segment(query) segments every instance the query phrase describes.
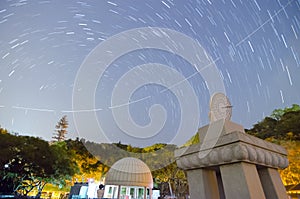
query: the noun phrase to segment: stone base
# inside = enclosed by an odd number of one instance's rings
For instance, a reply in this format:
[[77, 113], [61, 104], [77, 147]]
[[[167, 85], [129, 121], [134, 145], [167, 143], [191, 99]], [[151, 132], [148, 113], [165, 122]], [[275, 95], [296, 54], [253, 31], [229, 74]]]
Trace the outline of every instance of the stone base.
[[212, 146], [212, 148], [203, 148], [201, 143], [182, 148], [176, 150], [175, 153], [176, 160], [178, 167], [185, 169], [205, 168], [210, 167], [239, 162], [246, 162], [267, 167], [274, 168], [278, 168], [282, 169], [288, 167], [287, 153], [285, 149], [280, 146], [260, 139], [242, 132], [234, 132], [226, 133], [218, 138]]
[[279, 175], [277, 169], [283, 169], [288, 166], [287, 153], [284, 148], [276, 144], [270, 143], [245, 133], [242, 126], [228, 121], [221, 120], [204, 127], [199, 130], [200, 138], [200, 143], [191, 146], [178, 149], [175, 152], [176, 162], [178, 166], [187, 172], [190, 194], [191, 199], [247, 199], [286, 199], [287, 195]]

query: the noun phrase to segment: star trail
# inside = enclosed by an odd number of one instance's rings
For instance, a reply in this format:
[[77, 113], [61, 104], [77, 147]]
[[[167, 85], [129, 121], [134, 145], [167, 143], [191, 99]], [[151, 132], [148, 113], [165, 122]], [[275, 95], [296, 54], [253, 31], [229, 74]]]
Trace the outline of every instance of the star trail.
[[[189, 0], [183, 1], [173, 0], [154, 1], [150, 0], [88, 1], [34, 0], [1, 0], [0, 8], [0, 125], [8, 130], [40, 137], [50, 141], [56, 123], [63, 115], [67, 115], [70, 122], [68, 138], [83, 137], [91, 141], [102, 142], [106, 140], [98, 136], [95, 129], [87, 123], [85, 132], [78, 132], [73, 121], [73, 112], [94, 112], [107, 135], [112, 142], [137, 143], [135, 139], [122, 133], [115, 123], [111, 111], [112, 107], [111, 100], [112, 90], [119, 80], [126, 72], [139, 65], [150, 63], [159, 63], [164, 64], [180, 72], [192, 86], [198, 98], [200, 116], [199, 127], [208, 123], [209, 91], [207, 83], [193, 66], [181, 57], [173, 53], [154, 49], [144, 49], [128, 53], [115, 60], [99, 80], [95, 94], [95, 109], [83, 106], [77, 110], [72, 107], [72, 97], [75, 79], [84, 60], [95, 47], [115, 35], [127, 30], [145, 27], [167, 28], [185, 34], [199, 43], [211, 57], [219, 71], [228, 97], [233, 105], [233, 116], [232, 120], [248, 128], [268, 115], [276, 108], [282, 108], [300, 103], [300, 1], [267, 0], [263, 1], [251, 0], [247, 1], [237, 0]], [[150, 121], [148, 113], [153, 104], [160, 104], [165, 107], [168, 118], [160, 133], [152, 138], [141, 141], [140, 145], [149, 145], [159, 142], [169, 142], [178, 125], [180, 118], [180, 104], [174, 95], [165, 87], [150, 84], [140, 87], [131, 97], [129, 103], [124, 105], [130, 107], [132, 118], [139, 125], [147, 125]], [[181, 139], [187, 140], [192, 133]], [[88, 75], [85, 81], [89, 81]]]

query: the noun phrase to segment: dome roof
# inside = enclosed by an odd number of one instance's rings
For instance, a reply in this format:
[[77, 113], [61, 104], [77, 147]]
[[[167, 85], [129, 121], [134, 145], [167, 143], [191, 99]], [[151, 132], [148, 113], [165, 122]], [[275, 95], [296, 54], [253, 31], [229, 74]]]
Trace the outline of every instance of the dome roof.
[[140, 186], [152, 188], [153, 186], [153, 181], [151, 172], [148, 166], [142, 161], [136, 158], [128, 157], [120, 160], [119, 160], [112, 165], [111, 169], [107, 172], [105, 180], [105, 184], [108, 185], [115, 185], [134, 186]]

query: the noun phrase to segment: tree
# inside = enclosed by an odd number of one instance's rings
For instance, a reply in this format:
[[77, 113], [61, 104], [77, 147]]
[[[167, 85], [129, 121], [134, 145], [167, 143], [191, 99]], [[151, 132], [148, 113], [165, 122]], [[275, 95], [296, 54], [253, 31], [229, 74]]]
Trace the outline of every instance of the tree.
[[300, 157], [300, 149], [299, 151], [300, 146], [300, 142], [298, 141], [282, 141], [280, 144], [286, 148], [288, 152], [289, 165], [286, 169], [282, 170], [280, 170], [280, 175], [281, 173], [282, 180], [285, 185], [295, 185], [300, 183]]
[[59, 142], [62, 141], [64, 141], [66, 138], [67, 130], [69, 123], [68, 125], [67, 117], [65, 114], [58, 122], [56, 126], [55, 127], [56, 129], [53, 137], [52, 138]]
[[292, 107], [287, 107], [283, 109], [275, 109], [272, 113], [270, 117], [276, 120], [280, 120], [283, 115], [288, 112], [300, 111], [298, 110], [300, 110], [300, 106], [296, 104], [293, 104]]
[[72, 160], [71, 155], [64, 142], [58, 142], [52, 145], [42, 139], [28, 136], [16, 136], [8, 133], [6, 134], [0, 134], [0, 193], [14, 193], [16, 197], [25, 197], [34, 189], [38, 190], [37, 198], [39, 198], [45, 185], [48, 183], [57, 184], [64, 184], [66, 179], [70, 179], [76, 172], [78, 167]]
[[278, 139], [283, 140], [300, 140], [300, 106], [295, 104], [291, 107], [288, 107], [284, 109], [275, 109], [270, 117], [266, 117], [260, 122], [254, 125], [252, 129], [248, 130], [246, 128], [246, 132], [262, 139], [274, 140]]
[[269, 138], [271, 137], [275, 137], [276, 139], [280, 138], [280, 136], [277, 131], [276, 127], [278, 123], [278, 121], [270, 117], [266, 117], [260, 122], [259, 122], [253, 126], [253, 128], [249, 130], [246, 130], [247, 133], [260, 138], [263, 139]]
[[72, 177], [80, 172], [79, 168], [75, 159], [75, 155], [74, 151], [70, 150], [70, 149], [65, 141], [63, 142], [57, 142], [53, 144], [50, 145], [50, 149], [53, 155], [55, 161], [52, 167], [55, 172], [48, 175], [45, 181], [46, 183], [50, 183], [54, 185], [58, 185], [62, 187], [66, 185], [66, 180], [72, 180]]
[[[74, 154], [73, 159], [73, 161], [75, 161], [79, 168], [79, 172], [75, 176], [74, 174], [73, 178], [75, 181], [80, 180], [84, 180], [87, 178], [93, 178], [97, 177], [96, 180], [102, 180], [102, 178], [106, 173], [109, 169], [109, 168], [106, 163], [105, 157], [103, 155], [102, 150], [99, 155], [95, 156], [90, 153], [85, 146], [85, 144], [86, 144], [84, 139], [79, 140], [77, 137], [75, 141], [70, 139], [65, 141], [68, 147], [69, 151], [73, 153]], [[100, 144], [90, 143], [90, 146], [94, 144], [96, 148], [101, 146]]]
[[0, 134], [4, 134], [8, 133], [7, 129], [5, 129], [0, 126]]
[[296, 111], [294, 111], [286, 112], [281, 118], [278, 122], [277, 129], [277, 131], [279, 131], [285, 139], [290, 140], [300, 140], [300, 110]]
[[186, 177], [184, 171], [178, 168], [176, 162], [174, 162], [158, 170], [153, 171], [152, 173], [155, 180], [155, 183], [158, 183], [160, 188], [161, 194], [161, 195], [165, 196], [166, 195], [173, 195], [177, 197], [181, 197], [188, 193], [188, 185]]

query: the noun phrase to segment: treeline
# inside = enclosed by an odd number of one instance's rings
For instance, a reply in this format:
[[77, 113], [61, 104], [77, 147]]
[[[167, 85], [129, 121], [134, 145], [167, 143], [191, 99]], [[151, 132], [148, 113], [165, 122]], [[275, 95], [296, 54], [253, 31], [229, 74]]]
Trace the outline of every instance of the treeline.
[[56, 185], [60, 188], [69, 187], [75, 182], [87, 181], [90, 177], [98, 181], [102, 179], [113, 163], [124, 157], [136, 157], [144, 161], [151, 169], [156, 188], [160, 188], [163, 196], [169, 194], [170, 185], [176, 196], [181, 196], [187, 193], [187, 182], [184, 172], [178, 168], [175, 162], [173, 153], [176, 147], [175, 145], [159, 144], [155, 144], [151, 146], [142, 148], [120, 143], [115, 143], [111, 144], [105, 143], [96, 143], [77, 138], [73, 140], [70, 139], [63, 141], [48, 142], [39, 138], [27, 136], [23, 136], [10, 134], [7, 130], [0, 128], [0, 194], [14, 194], [16, 198], [25, 198], [34, 190], [39, 190], [35, 198], [39, 198], [46, 184]]
[[259, 138], [269, 140], [271, 141], [275, 139], [276, 140], [300, 140], [300, 106], [293, 103], [292, 107], [288, 107], [284, 109], [276, 109], [272, 112], [271, 116], [266, 117], [261, 121], [256, 124], [250, 130], [246, 129], [246, 132]]

